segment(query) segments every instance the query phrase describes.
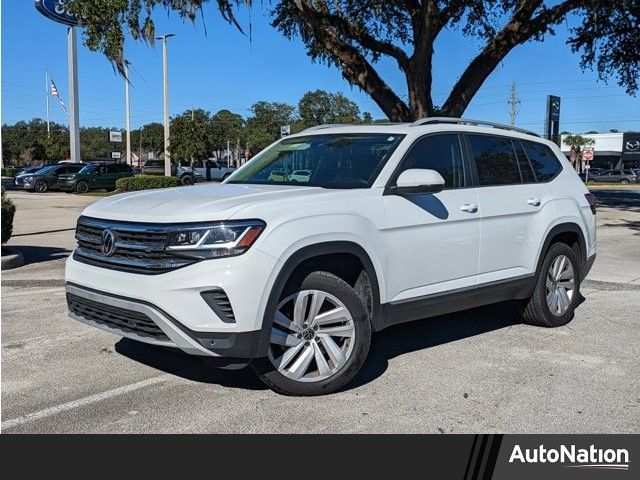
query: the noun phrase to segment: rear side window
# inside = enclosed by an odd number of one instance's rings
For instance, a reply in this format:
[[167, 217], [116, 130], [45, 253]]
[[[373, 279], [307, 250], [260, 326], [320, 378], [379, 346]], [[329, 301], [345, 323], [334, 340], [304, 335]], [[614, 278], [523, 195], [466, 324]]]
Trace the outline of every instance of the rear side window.
[[460, 142], [457, 134], [439, 134], [427, 136], [419, 140], [412, 146], [403, 163], [402, 171], [409, 169], [428, 169], [435, 170], [442, 176], [445, 181], [445, 188], [458, 188], [464, 186], [464, 174]]
[[536, 174], [538, 182], [547, 182], [557, 175], [562, 169], [562, 167], [559, 161], [553, 152], [548, 146], [532, 142], [524, 141], [522, 143], [528, 158]]
[[471, 151], [471, 155], [474, 160], [478, 171], [479, 185], [483, 186], [517, 184], [521, 184], [521, 178], [517, 160], [511, 140], [507, 138], [488, 135], [468, 135], [469, 144]]
[[513, 142], [523, 183], [536, 183], [536, 178], [532, 168], [525, 153], [524, 149], [521, 144], [517, 139]]

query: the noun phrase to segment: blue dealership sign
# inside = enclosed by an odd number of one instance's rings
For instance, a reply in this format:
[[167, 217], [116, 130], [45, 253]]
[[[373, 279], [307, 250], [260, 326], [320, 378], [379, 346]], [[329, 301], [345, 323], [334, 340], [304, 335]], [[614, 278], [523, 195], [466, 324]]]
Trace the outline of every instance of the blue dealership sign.
[[66, 7], [68, 0], [35, 0], [35, 6], [37, 10], [45, 16], [57, 22], [71, 26], [75, 26], [79, 23], [77, 17], [68, 13]]

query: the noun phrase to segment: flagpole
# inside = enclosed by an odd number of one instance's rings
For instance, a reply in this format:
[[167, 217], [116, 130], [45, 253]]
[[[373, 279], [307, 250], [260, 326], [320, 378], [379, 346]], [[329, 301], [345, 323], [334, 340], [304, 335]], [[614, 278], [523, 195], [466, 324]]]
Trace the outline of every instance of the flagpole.
[[48, 72], [46, 68], [45, 70], [45, 86], [46, 104], [46, 108], [47, 130], [47, 135], [49, 139], [50, 137], [50, 122], [49, 101], [49, 89], [50, 91]]

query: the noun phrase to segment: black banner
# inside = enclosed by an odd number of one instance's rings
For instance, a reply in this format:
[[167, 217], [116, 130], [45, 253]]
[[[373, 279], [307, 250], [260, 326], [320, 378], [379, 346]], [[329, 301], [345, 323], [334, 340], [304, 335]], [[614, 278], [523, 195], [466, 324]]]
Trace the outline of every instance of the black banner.
[[172, 476], [183, 478], [192, 475], [233, 478], [291, 476], [321, 476], [365, 478], [410, 478], [472, 480], [541, 479], [629, 479], [638, 477], [635, 462], [640, 443], [639, 435], [337, 435], [196, 436], [31, 436], [3, 435], [0, 439], [3, 469], [7, 472], [18, 472], [21, 477], [82, 474], [86, 476], [97, 472], [103, 476], [131, 477], [139, 473], [143, 478]]

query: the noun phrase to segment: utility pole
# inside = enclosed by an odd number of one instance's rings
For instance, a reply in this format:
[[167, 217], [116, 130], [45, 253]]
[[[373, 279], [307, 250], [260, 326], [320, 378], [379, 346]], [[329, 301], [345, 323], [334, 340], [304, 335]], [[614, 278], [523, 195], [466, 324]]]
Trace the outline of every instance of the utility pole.
[[167, 39], [174, 36], [174, 34], [166, 34], [156, 38], [156, 40], [162, 40], [163, 44], [163, 97], [164, 119], [164, 156], [165, 176], [171, 176], [171, 168], [169, 148], [170, 135], [169, 114], [168, 82], [168, 70], [167, 47]]
[[49, 90], [50, 92], [49, 79], [48, 72], [45, 68], [45, 87], [46, 105], [46, 109], [47, 131], [47, 135], [49, 139], [50, 137], [50, 121], [49, 98]]
[[130, 103], [129, 88], [128, 65], [128, 61], [125, 61], [124, 65], [125, 75], [125, 110], [126, 142], [126, 163], [130, 165], [132, 164], [131, 153], [131, 143], [130, 120]]
[[70, 145], [71, 161], [77, 163], [81, 163], [80, 150], [79, 119], [78, 85], [77, 62], [77, 47], [75, 26], [68, 27], [68, 65], [69, 81], [70, 103], [69, 113], [70, 135]]
[[515, 126], [516, 122], [516, 117], [519, 112], [521, 103], [520, 98], [517, 96], [516, 83], [514, 79], [510, 89], [510, 93], [508, 99], [510, 122], [510, 126]]

